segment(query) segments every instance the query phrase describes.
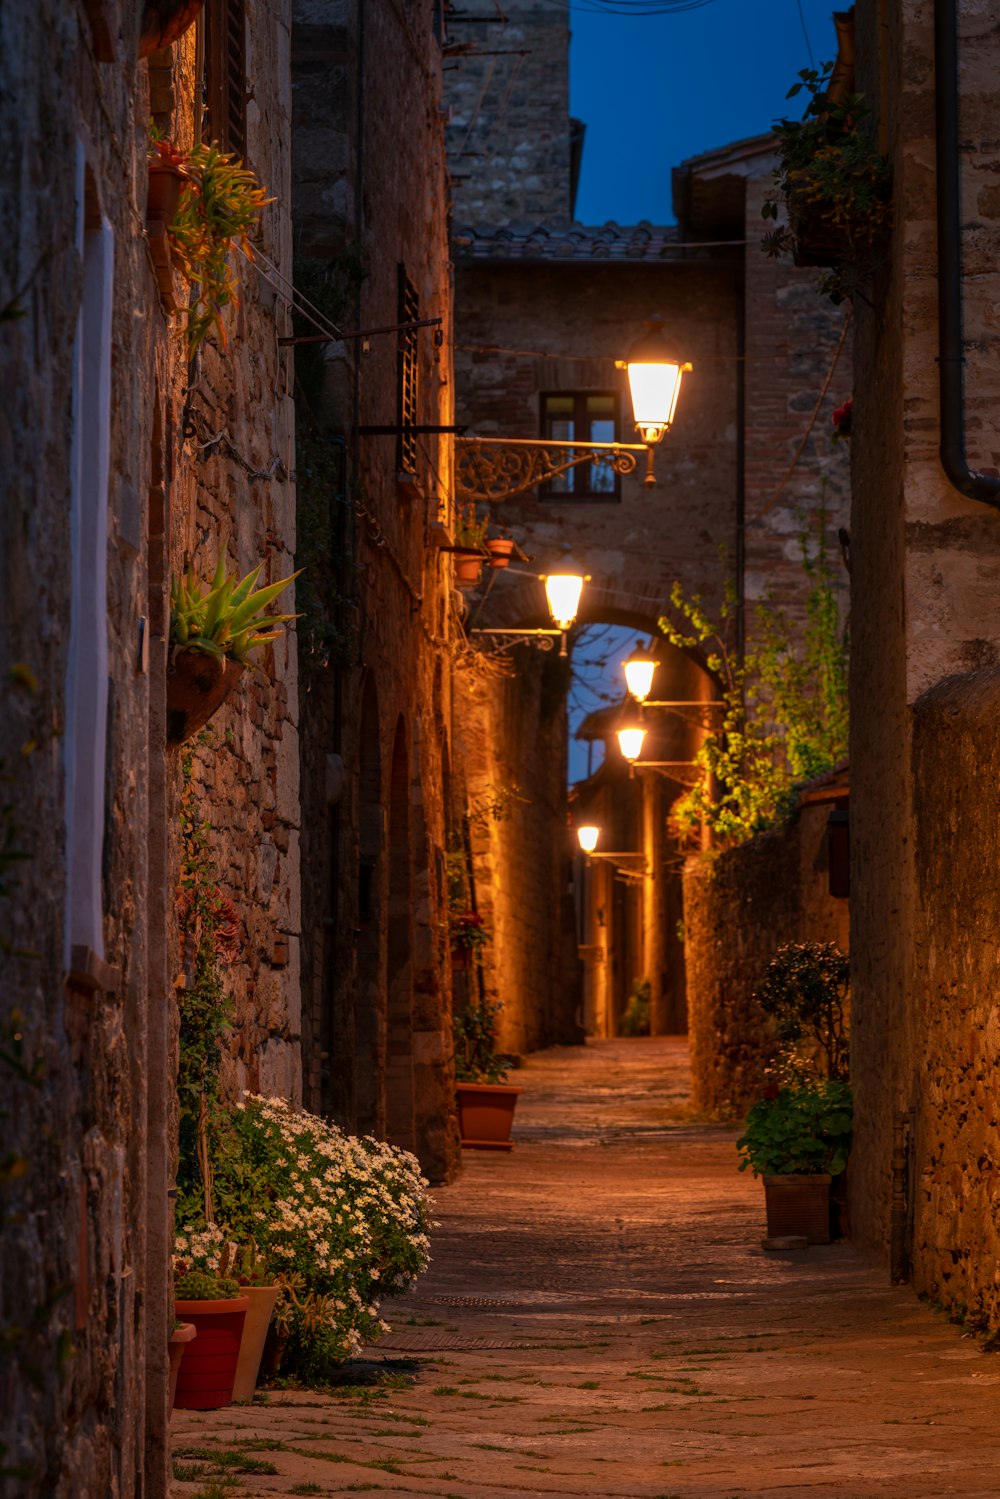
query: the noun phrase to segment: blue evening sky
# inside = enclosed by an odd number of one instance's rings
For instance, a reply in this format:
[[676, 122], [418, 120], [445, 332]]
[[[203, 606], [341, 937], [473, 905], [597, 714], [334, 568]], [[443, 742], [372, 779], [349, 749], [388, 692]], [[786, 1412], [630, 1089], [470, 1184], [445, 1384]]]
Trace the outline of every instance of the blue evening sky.
[[586, 224], [653, 222], [672, 223], [670, 169], [688, 157], [767, 132], [775, 116], [801, 114], [802, 100], [784, 100], [800, 69], [811, 65], [799, 7], [816, 64], [832, 59], [837, 51], [832, 16], [836, 0], [715, 0], [695, 10], [655, 16], [608, 14], [578, 7], [570, 0], [571, 48], [571, 112], [587, 126], [576, 218]]

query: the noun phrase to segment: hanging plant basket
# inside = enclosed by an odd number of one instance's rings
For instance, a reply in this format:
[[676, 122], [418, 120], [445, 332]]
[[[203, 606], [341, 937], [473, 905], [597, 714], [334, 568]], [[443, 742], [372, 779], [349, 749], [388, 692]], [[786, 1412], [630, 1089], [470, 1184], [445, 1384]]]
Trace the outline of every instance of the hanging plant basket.
[[239, 683], [245, 669], [243, 663], [227, 658], [220, 660], [201, 651], [179, 650], [174, 652], [167, 674], [167, 743], [178, 744], [190, 738], [205, 725]]
[[489, 562], [491, 567], [497, 569], [508, 567], [515, 544], [512, 538], [493, 538], [487, 540], [485, 544], [490, 554]]

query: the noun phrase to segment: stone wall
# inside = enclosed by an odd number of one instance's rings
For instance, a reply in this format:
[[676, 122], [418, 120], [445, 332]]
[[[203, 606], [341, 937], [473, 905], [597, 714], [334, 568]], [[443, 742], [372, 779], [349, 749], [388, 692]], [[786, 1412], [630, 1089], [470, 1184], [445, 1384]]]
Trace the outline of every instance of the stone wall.
[[[307, 1098], [350, 1129], [384, 1135], [418, 1152], [427, 1175], [440, 1180], [454, 1173], [459, 1158], [453, 1100], [444, 862], [446, 781], [451, 765], [449, 651], [455, 628], [450, 564], [440, 549], [450, 501], [451, 438], [423, 431], [404, 462], [396, 434], [355, 436], [356, 425], [392, 427], [400, 422], [400, 339], [392, 334], [328, 344], [318, 371], [302, 363], [299, 466], [320, 471], [303, 497], [315, 506], [308, 520], [328, 635], [304, 662], [302, 769], [306, 959], [304, 974]], [[323, 310], [352, 329], [392, 327], [400, 321], [400, 269], [418, 296], [417, 318], [441, 321], [415, 333], [417, 396], [409, 420], [431, 429], [452, 424], [451, 318], [440, 56], [431, 4], [342, 6], [320, 0], [298, 0], [293, 35], [295, 204], [299, 251], [323, 289], [341, 288]], [[323, 445], [337, 460], [322, 468]]]
[[915, 1286], [933, 1299], [968, 1310], [973, 1318], [1000, 1326], [1000, 1289], [996, 1271], [1000, 1249], [997, 1077], [1000, 1024], [996, 894], [991, 876], [1000, 855], [1000, 672], [996, 667], [944, 680], [919, 698], [914, 709], [913, 793], [917, 809], [915, 862], [918, 893], [913, 998], [917, 1046], [912, 1060], [911, 1095], [916, 1104], [913, 1261]]
[[[939, 464], [934, 57], [931, 4], [916, 0], [888, 10], [866, 0], [857, 6], [860, 85], [874, 106], [879, 138], [893, 165], [895, 222], [888, 268], [870, 290], [871, 307], [856, 299], [852, 544], [852, 956], [856, 1045], [856, 1146], [852, 1163], [852, 1225], [866, 1248], [887, 1257], [890, 1239], [892, 1128], [897, 1114], [917, 1109], [915, 1181], [922, 1222], [914, 1248], [914, 1275], [923, 1283], [940, 1283], [945, 1300], [965, 1293], [941, 1274], [942, 1250], [925, 1212], [930, 1199], [945, 1207], [954, 1189], [952, 1163], [970, 1128], [991, 1129], [989, 1105], [973, 1096], [974, 1117], [960, 1128], [921, 1100], [919, 1085], [935, 1077], [935, 1099], [959, 1056], [976, 1056], [986, 977], [970, 974], [966, 1002], [953, 1010], [949, 1035], [939, 1008], [929, 1029], [921, 961], [942, 921], [921, 895], [929, 875], [915, 861], [942, 803], [962, 797], [966, 771], [941, 762], [942, 782], [914, 781], [914, 705], [939, 682], [995, 664], [1000, 643], [1000, 615], [995, 586], [1000, 546], [1000, 516], [952, 490]], [[978, 24], [979, 6], [959, 0], [966, 398], [969, 461], [988, 470], [997, 466], [994, 412], [998, 393], [996, 304], [1000, 285], [990, 250], [998, 219], [994, 117], [998, 38]], [[943, 1228], [963, 1277], [984, 1248], [982, 1224], [974, 1213], [956, 1212]], [[948, 831], [951, 863], [943, 900], [980, 877], [976, 846]], [[963, 969], [960, 952], [936, 948], [936, 972]], [[917, 763], [927, 766], [926, 738]], [[928, 723], [941, 726], [936, 708]]]
[[565, 662], [556, 655], [517, 648], [511, 675], [496, 677], [470, 667], [457, 672], [455, 690], [456, 754], [463, 768], [476, 906], [490, 935], [482, 959], [485, 997], [503, 1003], [497, 1031], [499, 1048], [515, 1055], [580, 1039], [576, 1016], [582, 1000], [582, 974], [577, 958], [572, 908], [567, 899], [572, 854], [565, 810], [566, 721], [564, 700], [569, 677]]
[[[290, 570], [290, 406], [275, 335], [285, 329], [272, 294], [245, 269], [243, 308], [231, 317], [228, 356], [207, 348], [189, 375], [183, 339], [161, 307], [145, 232], [146, 146], [149, 115], [184, 145], [194, 138], [195, 34], [137, 67], [139, 7], [106, 3], [6, 7], [0, 25], [6, 62], [0, 113], [0, 221], [8, 250], [0, 293], [4, 405], [0, 420], [3, 531], [0, 645], [4, 706], [0, 759], [16, 774], [11, 842], [28, 853], [0, 907], [3, 1050], [23, 1060], [4, 1069], [4, 1142], [24, 1166], [3, 1182], [1, 1460], [26, 1472], [0, 1485], [18, 1499], [103, 1493], [164, 1499], [169, 1481], [166, 1387], [176, 1110], [176, 1015], [171, 986], [181, 969], [176, 921], [178, 751], [165, 748], [169, 574], [188, 561], [211, 574], [221, 537], [229, 534], [231, 564]], [[235, 897], [251, 957], [231, 979], [240, 1025], [229, 1079], [295, 1092], [294, 952], [297, 893], [294, 838], [294, 642], [279, 649], [212, 728], [217, 751], [198, 750], [197, 766], [224, 886]], [[249, 5], [247, 33], [255, 85], [248, 121], [255, 166], [288, 205], [283, 153], [287, 39], [281, 7]], [[288, 214], [277, 204], [268, 210], [263, 245], [280, 263], [288, 257]], [[269, 883], [259, 879], [258, 859], [271, 834], [276, 849]], [[266, 975], [277, 977], [258, 1025]], [[89, 787], [74, 804], [72, 784]]]
[[731, 850], [689, 860], [684, 870], [684, 923], [693, 1103], [703, 1113], [742, 1116], [761, 1093], [764, 1070], [773, 1055], [766, 1018], [751, 998], [776, 950], [787, 942], [834, 942], [848, 951], [848, 902], [829, 896], [826, 833], [829, 807], [804, 808], [786, 829], [762, 835]]

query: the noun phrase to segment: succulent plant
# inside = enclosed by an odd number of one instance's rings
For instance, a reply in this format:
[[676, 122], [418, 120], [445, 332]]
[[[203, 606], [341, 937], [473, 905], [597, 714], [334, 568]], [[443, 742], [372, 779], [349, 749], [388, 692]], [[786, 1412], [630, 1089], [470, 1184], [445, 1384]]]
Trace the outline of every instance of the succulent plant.
[[294, 579], [299, 572], [261, 589], [253, 589], [263, 563], [239, 581], [225, 572], [225, 548], [223, 544], [215, 575], [207, 590], [189, 568], [182, 579], [174, 578], [171, 591], [171, 642], [179, 649], [200, 651], [220, 659], [227, 656], [244, 663], [250, 651], [277, 638], [280, 632], [273, 627], [298, 617], [294, 614], [267, 615], [264, 611]]
[[175, 1299], [196, 1301], [225, 1300], [238, 1299], [242, 1293], [241, 1287], [235, 1279], [215, 1275], [208, 1272], [192, 1270], [180, 1277], [175, 1284]]

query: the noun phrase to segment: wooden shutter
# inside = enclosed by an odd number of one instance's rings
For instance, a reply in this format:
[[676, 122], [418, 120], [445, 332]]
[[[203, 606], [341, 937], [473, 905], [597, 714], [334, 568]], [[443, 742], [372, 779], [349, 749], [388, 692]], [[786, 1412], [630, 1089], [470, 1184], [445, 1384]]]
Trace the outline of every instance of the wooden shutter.
[[222, 148], [246, 160], [246, 27], [245, 0], [208, 0], [205, 12], [205, 100], [207, 116], [206, 139], [219, 143]]

